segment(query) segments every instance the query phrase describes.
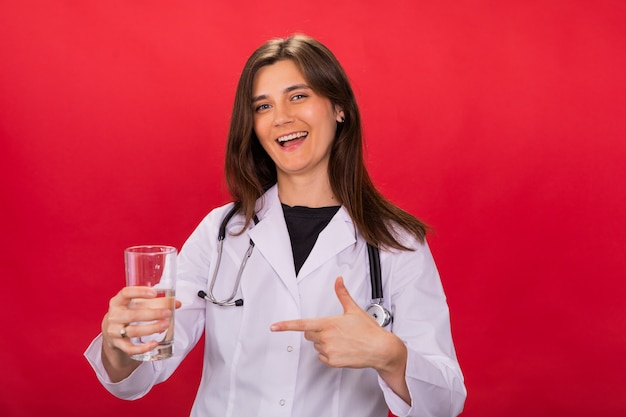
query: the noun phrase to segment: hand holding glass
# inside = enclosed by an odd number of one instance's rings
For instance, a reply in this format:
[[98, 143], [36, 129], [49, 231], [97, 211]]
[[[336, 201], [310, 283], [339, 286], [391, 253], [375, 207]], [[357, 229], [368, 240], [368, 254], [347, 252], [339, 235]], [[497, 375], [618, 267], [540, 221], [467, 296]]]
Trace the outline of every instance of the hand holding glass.
[[[144, 353], [131, 355], [132, 359], [143, 361], [158, 360], [167, 358], [172, 356], [174, 336], [175, 290], [176, 274], [176, 262], [177, 252], [176, 248], [169, 246], [151, 246], [146, 245], [129, 247], [125, 250], [126, 280], [127, 286], [146, 286], [157, 290], [157, 297], [153, 299], [133, 299], [129, 305], [129, 309], [171, 309], [171, 314], [169, 318], [170, 324], [166, 330], [148, 335], [129, 338], [132, 344], [139, 345], [154, 341], [158, 342], [157, 349]], [[154, 323], [152, 322], [134, 322], [129, 325], [136, 326]]]

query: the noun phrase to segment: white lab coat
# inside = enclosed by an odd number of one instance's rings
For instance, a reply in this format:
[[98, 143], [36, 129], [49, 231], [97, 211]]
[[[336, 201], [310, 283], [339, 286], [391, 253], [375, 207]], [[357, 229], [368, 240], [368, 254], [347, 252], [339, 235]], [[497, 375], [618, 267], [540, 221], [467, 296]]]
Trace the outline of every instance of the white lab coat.
[[[321, 417], [387, 417], [387, 407], [397, 416], [455, 416], [461, 412], [466, 395], [462, 374], [457, 361], [451, 337], [448, 308], [440, 280], [429, 249], [405, 235], [406, 240], [416, 251], [381, 251], [384, 303], [394, 316], [394, 321], [387, 329], [395, 333], [409, 347], [406, 377], [413, 404], [411, 408], [394, 394], [373, 369], [331, 368], [321, 363], [311, 342], [305, 340], [301, 332], [269, 332], [270, 323], [291, 319], [321, 317], [342, 314], [342, 308], [334, 292], [334, 280], [341, 275], [352, 297], [364, 308], [371, 302], [371, 290], [366, 243], [355, 228], [347, 212], [342, 207], [321, 234], [296, 278], [290, 241], [276, 187], [272, 187], [258, 202], [257, 213], [260, 222], [239, 236], [227, 235], [214, 295], [218, 299], [226, 298], [232, 291], [237, 272], [251, 239], [256, 245], [244, 271], [237, 297], [245, 300], [242, 307], [225, 307], [212, 304], [196, 296], [199, 290], [207, 291], [216, 264], [218, 227], [232, 204], [213, 210], [190, 236], [179, 254], [176, 297], [184, 304], [175, 314], [175, 336], [174, 357], [166, 360], [144, 363], [122, 382], [111, 383], [102, 367], [100, 355], [101, 336], [97, 337], [85, 353], [101, 382], [112, 394], [125, 399], [134, 399], [145, 395], [153, 385], [166, 380], [205, 332], [205, 350], [202, 379], [191, 413], [191, 417]], [[243, 216], [235, 215], [228, 224], [228, 231], [239, 232], [243, 224]]]

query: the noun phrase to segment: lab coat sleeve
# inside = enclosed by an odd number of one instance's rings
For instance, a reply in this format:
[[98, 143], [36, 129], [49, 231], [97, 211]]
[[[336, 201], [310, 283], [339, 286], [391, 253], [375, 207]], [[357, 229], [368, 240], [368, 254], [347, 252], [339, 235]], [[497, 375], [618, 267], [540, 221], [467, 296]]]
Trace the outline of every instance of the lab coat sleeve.
[[205, 301], [197, 297], [198, 290], [206, 288], [206, 278], [208, 274], [209, 262], [209, 255], [214, 248], [211, 242], [218, 239], [216, 231], [214, 239], [209, 239], [212, 229], [213, 217], [210, 213], [201, 223], [188, 239], [184, 245], [177, 259], [177, 271], [176, 298], [181, 301], [182, 305], [175, 313], [175, 323], [173, 357], [158, 361], [144, 362], [130, 375], [125, 379], [115, 383], [110, 380], [103, 366], [101, 357], [102, 339], [101, 334], [96, 337], [85, 352], [85, 356], [94, 370], [99, 381], [112, 394], [120, 398], [130, 400], [139, 398], [147, 394], [154, 385], [165, 380], [173, 373], [184, 358], [195, 345], [204, 332], [205, 318]]
[[405, 343], [408, 352], [406, 372], [406, 379], [412, 402], [411, 407], [394, 393], [379, 376], [379, 382], [391, 412], [399, 417], [454, 417], [462, 412], [466, 396], [466, 392], [463, 376], [456, 355], [451, 335], [449, 311], [440, 278], [430, 251], [427, 244], [415, 244], [417, 250], [387, 253], [384, 259], [381, 254], [383, 274], [389, 274], [389, 281], [386, 291], [391, 294], [391, 308], [394, 319], [391, 331]]

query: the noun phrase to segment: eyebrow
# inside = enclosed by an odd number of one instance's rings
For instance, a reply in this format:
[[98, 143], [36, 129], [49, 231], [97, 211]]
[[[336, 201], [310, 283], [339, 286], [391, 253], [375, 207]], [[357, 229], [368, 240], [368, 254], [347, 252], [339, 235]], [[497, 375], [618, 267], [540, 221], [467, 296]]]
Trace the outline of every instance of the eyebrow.
[[[306, 84], [298, 84], [287, 87], [283, 90], [283, 94], [285, 94], [295, 90], [302, 89], [306, 89], [311, 90], [311, 87]], [[252, 97], [252, 103], [254, 103], [258, 101], [264, 100], [268, 98], [268, 96], [264, 94]]]

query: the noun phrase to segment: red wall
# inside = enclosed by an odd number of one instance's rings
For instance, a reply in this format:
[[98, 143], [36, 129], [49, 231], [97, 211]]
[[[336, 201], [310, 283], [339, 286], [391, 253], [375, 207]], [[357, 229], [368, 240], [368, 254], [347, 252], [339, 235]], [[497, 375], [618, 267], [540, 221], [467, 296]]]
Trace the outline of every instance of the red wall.
[[207, 1], [61, 1], [23, 0], [0, 2], [0, 171], [3, 286], [8, 293], [1, 305], [4, 338], [0, 346], [0, 416], [38, 416], [50, 411], [66, 416], [185, 415], [190, 408], [199, 377], [201, 350], [195, 352], [171, 380], [134, 404], [115, 399], [101, 388], [81, 354], [98, 330], [109, 299], [124, 283], [122, 251], [125, 246], [142, 243], [181, 244], [206, 212], [229, 199], [222, 178], [224, 142], [237, 76], [248, 54], [267, 38], [301, 31], [319, 38], [335, 51], [351, 77], [363, 111], [370, 169], [378, 185], [390, 198], [431, 224], [436, 229], [430, 240], [449, 299], [454, 336], [469, 391], [466, 417], [625, 416], [626, 324], [625, 284], [626, 176], [626, 7], [624, 1], [432, 1], [372, 2], [319, 0], [306, 7], [299, 2]]

